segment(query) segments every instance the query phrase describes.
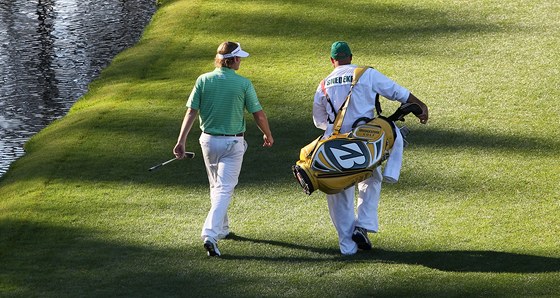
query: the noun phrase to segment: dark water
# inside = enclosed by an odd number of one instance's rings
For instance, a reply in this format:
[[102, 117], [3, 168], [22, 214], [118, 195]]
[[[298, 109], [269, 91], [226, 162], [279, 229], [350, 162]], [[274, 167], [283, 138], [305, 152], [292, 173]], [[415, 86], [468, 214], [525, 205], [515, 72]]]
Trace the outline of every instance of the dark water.
[[23, 145], [32, 136], [54, 120], [64, 116], [75, 101], [86, 93], [88, 84], [107, 66], [115, 55], [137, 42], [155, 11], [155, 0], [0, 0], [0, 177], [6, 172], [12, 162], [24, 154]]

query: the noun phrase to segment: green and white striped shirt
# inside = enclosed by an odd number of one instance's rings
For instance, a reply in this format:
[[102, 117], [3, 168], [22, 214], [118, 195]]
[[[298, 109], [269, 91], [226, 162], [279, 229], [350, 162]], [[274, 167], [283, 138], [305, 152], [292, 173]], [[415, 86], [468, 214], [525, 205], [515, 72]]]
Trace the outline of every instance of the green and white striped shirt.
[[250, 80], [237, 74], [233, 69], [224, 67], [217, 68], [213, 71], [199, 76], [189, 97], [187, 103], [188, 108], [199, 110], [199, 117], [200, 127], [202, 131], [212, 134], [219, 134], [234, 135], [245, 131], [246, 127], [244, 115], [244, 108], [250, 113], [254, 113], [263, 110], [261, 106], [252, 83]]

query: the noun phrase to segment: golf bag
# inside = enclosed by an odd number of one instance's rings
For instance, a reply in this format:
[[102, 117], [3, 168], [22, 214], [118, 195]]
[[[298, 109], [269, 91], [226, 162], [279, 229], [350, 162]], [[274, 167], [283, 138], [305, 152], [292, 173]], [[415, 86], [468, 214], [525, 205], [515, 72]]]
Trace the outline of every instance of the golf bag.
[[[417, 116], [423, 112], [418, 104], [402, 104], [395, 113], [388, 117], [379, 116], [373, 119], [367, 119], [365, 124], [357, 125], [358, 121], [354, 125], [351, 131], [343, 134], [339, 133], [347, 106], [354, 86], [365, 69], [360, 67], [355, 70], [350, 91], [339, 111], [334, 121], [333, 134], [322, 140], [322, 135], [301, 149], [299, 159], [292, 168], [294, 176], [302, 187], [305, 193], [309, 195], [317, 189], [327, 194], [335, 194], [351, 186], [372, 176], [373, 170], [379, 166], [388, 158], [395, 141], [397, 128], [394, 121], [404, 120], [404, 116], [412, 112]], [[407, 131], [406, 127], [402, 127], [401, 132]]]

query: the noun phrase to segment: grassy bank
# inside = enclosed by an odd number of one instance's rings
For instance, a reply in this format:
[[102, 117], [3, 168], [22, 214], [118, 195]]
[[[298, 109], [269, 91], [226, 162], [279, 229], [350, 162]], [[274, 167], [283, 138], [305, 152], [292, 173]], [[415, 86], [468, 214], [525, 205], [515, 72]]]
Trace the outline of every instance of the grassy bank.
[[[195, 1], [177, 0], [163, 2], [139, 44], [119, 55], [64, 118], [52, 124], [27, 142], [26, 153], [0, 181], [0, 296], [205, 296], [220, 297], [303, 296], [307, 297], [410, 296], [560, 296], [560, 140], [560, 109], [556, 102], [560, 95], [559, 8], [555, 0], [523, 1], [354, 1], [345, 3], [316, 0], [288, 1]], [[384, 186], [380, 208], [381, 232], [372, 236], [375, 249], [346, 258], [339, 255], [337, 241], [322, 193], [305, 196], [291, 175], [290, 167], [298, 157], [299, 149], [319, 134], [311, 119], [312, 95], [319, 81], [331, 70], [328, 57], [331, 42], [345, 39], [352, 47], [355, 63], [374, 66], [409, 89], [431, 107], [431, 122], [423, 127], [411, 118], [405, 123], [411, 130], [400, 183]], [[196, 159], [173, 162], [153, 174], [146, 169], [171, 157], [188, 96], [197, 75], [213, 69], [212, 59], [218, 44], [225, 40], [239, 41], [252, 56], [244, 60], [239, 73], [252, 80], [270, 121], [276, 143], [272, 149], [262, 149], [259, 131], [248, 115], [248, 149], [230, 213], [231, 226], [237, 237], [220, 242], [222, 258], [207, 259], [198, 236], [209, 205], [207, 182], [197, 140], [198, 128], [191, 134], [186, 148], [197, 153]], [[386, 114], [396, 106], [383, 101]]]

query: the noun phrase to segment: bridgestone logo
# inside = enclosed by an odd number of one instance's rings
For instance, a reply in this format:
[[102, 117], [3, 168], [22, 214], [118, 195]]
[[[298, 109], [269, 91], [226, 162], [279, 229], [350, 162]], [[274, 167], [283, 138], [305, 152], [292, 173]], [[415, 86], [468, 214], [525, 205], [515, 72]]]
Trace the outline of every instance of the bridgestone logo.
[[335, 172], [343, 172], [347, 170], [352, 170], [366, 168], [370, 162], [370, 155], [366, 144], [362, 141], [333, 140], [323, 143], [318, 149], [314, 156], [312, 166], [317, 170], [330, 173]]
[[338, 148], [330, 148], [331, 151], [334, 157], [341, 167], [343, 169], [351, 169], [358, 165], [363, 165], [366, 161], [366, 157], [364, 156], [364, 152], [360, 151], [359, 146], [355, 143], [351, 143], [349, 144], [345, 144]]

